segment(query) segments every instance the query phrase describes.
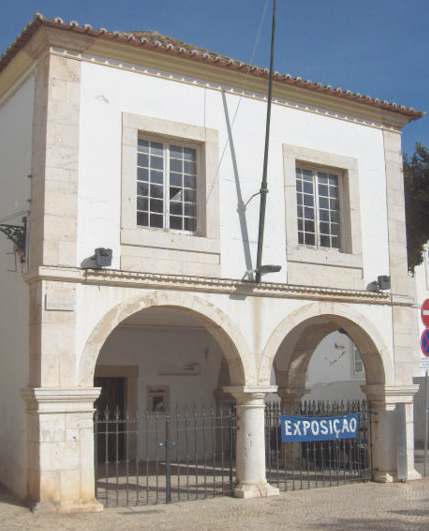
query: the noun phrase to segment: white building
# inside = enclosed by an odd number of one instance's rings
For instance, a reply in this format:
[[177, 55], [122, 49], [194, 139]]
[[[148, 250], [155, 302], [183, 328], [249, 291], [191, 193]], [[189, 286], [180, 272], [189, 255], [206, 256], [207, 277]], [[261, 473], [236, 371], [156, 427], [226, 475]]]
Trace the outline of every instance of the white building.
[[[266, 106], [266, 71], [152, 34], [121, 34], [37, 16], [0, 60], [0, 216], [4, 223], [20, 225], [23, 215], [28, 219], [24, 263], [16, 259], [11, 242], [1, 237], [0, 393], [3, 415], [0, 430], [0, 480], [20, 496], [43, 508], [98, 509], [94, 494], [93, 410], [100, 391], [93, 378], [123, 378], [127, 408], [136, 411], [183, 403], [219, 401], [225, 391], [236, 399], [238, 411], [236, 495], [245, 497], [276, 494], [265, 476], [264, 397], [278, 389], [270, 383], [273, 366], [279, 393], [286, 406], [304, 396], [306, 371], [314, 349], [325, 336], [342, 328], [362, 354], [366, 377], [365, 393], [378, 417], [373, 429], [373, 466], [377, 480], [414, 479], [413, 414], [416, 322], [414, 285], [407, 272], [400, 129], [422, 114], [412, 109], [282, 75], [275, 76], [264, 263], [281, 265], [281, 272], [266, 275], [261, 283], [252, 282], [258, 230], [258, 199], [247, 202], [260, 188]], [[114, 256], [110, 267], [95, 270], [93, 257], [95, 248], [110, 248]], [[391, 276], [391, 291], [375, 292], [366, 288], [381, 275]]]

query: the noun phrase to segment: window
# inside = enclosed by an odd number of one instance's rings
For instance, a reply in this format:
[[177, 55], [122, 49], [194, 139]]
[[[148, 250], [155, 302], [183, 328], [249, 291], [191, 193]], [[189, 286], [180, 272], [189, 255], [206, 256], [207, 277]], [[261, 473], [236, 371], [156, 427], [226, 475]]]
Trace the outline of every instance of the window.
[[361, 289], [365, 288], [364, 280], [361, 238], [361, 220], [358, 159], [295, 145], [283, 144], [284, 193], [285, 197], [287, 269], [287, 281], [291, 284], [307, 284], [315, 286]]
[[197, 229], [197, 148], [158, 142], [138, 137], [137, 164], [137, 225], [147, 227], [184, 231], [194, 233]]
[[353, 349], [353, 373], [355, 376], [359, 376], [363, 375], [364, 371], [364, 368], [362, 359], [361, 355], [359, 351], [355, 346]]
[[122, 126], [121, 241], [121, 266], [122, 270], [155, 271], [159, 273], [210, 276], [216, 277], [220, 275], [220, 248], [219, 181], [217, 173], [219, 150], [218, 132], [214, 129], [137, 114], [122, 113]]
[[339, 176], [330, 172], [308, 169], [297, 167], [296, 173], [297, 206], [298, 228], [298, 243], [311, 246], [339, 249], [341, 244], [340, 233]]

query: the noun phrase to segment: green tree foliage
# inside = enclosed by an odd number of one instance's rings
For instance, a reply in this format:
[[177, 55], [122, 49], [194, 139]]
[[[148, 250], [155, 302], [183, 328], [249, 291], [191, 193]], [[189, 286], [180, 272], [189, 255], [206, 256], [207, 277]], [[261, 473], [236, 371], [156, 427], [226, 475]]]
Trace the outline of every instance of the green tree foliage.
[[417, 144], [415, 152], [412, 157], [404, 156], [404, 175], [405, 197], [408, 261], [409, 270], [413, 270], [415, 266], [422, 262], [422, 256], [423, 246], [429, 239], [429, 149], [421, 144]]

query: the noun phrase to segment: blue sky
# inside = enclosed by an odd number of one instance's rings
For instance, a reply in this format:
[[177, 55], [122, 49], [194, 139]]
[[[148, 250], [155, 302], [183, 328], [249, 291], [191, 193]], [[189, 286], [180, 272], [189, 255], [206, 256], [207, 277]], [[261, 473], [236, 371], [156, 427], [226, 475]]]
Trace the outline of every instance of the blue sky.
[[[316, 81], [338, 86], [429, 111], [429, 0], [278, 0], [278, 34], [275, 69]], [[252, 55], [265, 6], [268, 2], [254, 59], [257, 64], [268, 65], [271, 0], [116, 0], [2, 0], [0, 8], [0, 51], [4, 50], [15, 38], [37, 10], [50, 17], [56, 16], [114, 30], [134, 30], [151, 29], [249, 62]], [[411, 154], [417, 141], [429, 145], [429, 117], [425, 118], [408, 126], [404, 132], [404, 150]]]

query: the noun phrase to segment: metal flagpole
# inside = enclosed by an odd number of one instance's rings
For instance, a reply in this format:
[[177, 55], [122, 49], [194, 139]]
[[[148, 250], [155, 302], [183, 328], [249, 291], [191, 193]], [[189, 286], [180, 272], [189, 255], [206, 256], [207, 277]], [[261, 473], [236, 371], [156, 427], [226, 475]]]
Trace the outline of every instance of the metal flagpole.
[[424, 477], [426, 477], [427, 467], [427, 462], [428, 442], [428, 425], [429, 403], [428, 405], [429, 397], [429, 386], [428, 382], [429, 374], [428, 369], [426, 369], [425, 374], [425, 427], [424, 450]]
[[263, 173], [260, 191], [260, 205], [259, 224], [258, 241], [257, 256], [255, 274], [255, 278], [256, 282], [260, 282], [261, 278], [261, 273], [262, 257], [264, 234], [265, 218], [266, 202], [268, 190], [267, 185], [267, 174], [269, 147], [270, 125], [271, 116], [272, 94], [272, 90], [274, 67], [275, 32], [276, 26], [276, 0], [273, 0], [272, 15], [272, 28], [271, 41], [270, 64], [268, 89], [267, 108], [266, 124], [265, 145], [263, 167]]

